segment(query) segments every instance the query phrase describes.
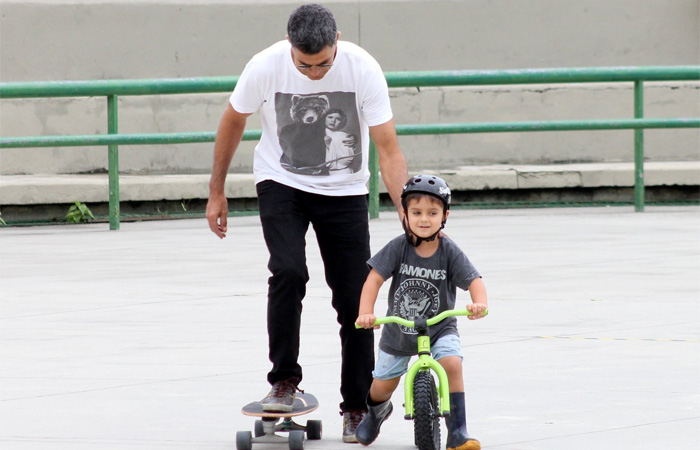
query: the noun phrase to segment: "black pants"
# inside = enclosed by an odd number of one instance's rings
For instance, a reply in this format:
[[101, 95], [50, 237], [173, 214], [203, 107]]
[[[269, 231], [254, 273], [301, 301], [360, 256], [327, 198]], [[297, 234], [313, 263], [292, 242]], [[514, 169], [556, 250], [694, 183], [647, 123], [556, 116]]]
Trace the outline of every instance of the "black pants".
[[374, 366], [374, 339], [372, 330], [358, 330], [353, 326], [358, 314], [360, 294], [368, 272], [367, 261], [370, 255], [367, 196], [332, 197], [308, 193], [271, 181], [264, 181], [256, 185], [263, 233], [270, 255], [268, 267], [272, 275], [269, 280], [267, 321], [269, 341], [269, 356], [273, 366], [267, 377], [270, 383], [294, 377], [302, 379], [302, 368], [298, 363], [300, 326], [303, 300], [309, 275], [306, 264], [305, 237], [310, 223], [314, 228], [324, 265], [326, 281], [332, 292], [332, 304], [337, 313], [337, 320], [340, 325], [341, 353], [341, 410], [364, 409], [366, 397], [372, 380], [371, 372]]

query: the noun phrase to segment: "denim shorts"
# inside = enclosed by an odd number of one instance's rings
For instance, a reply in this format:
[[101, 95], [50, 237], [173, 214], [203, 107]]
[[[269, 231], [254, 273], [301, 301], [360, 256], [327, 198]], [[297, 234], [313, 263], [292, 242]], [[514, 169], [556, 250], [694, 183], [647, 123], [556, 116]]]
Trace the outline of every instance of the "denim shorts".
[[[406, 373], [411, 357], [412, 356], [399, 356], [389, 354], [379, 349], [374, 371], [372, 372], [373, 378], [381, 380], [387, 380], [399, 377]], [[442, 337], [435, 342], [431, 344], [431, 353], [434, 359], [438, 360], [444, 357], [451, 356], [457, 356], [463, 359], [461, 352], [461, 341], [459, 335], [449, 334]]]

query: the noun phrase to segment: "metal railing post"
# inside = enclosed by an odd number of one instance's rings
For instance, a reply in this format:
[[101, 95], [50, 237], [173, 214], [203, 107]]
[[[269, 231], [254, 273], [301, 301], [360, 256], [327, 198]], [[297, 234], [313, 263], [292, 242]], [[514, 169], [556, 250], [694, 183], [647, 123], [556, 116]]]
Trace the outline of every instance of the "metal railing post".
[[[118, 230], [120, 227], [120, 208], [119, 175], [119, 157], [117, 144], [108, 144], [108, 166], [109, 188], [109, 212], [110, 230]], [[108, 134], [113, 135], [118, 134], [118, 98], [115, 94], [107, 96], [108, 104]]]
[[[644, 212], [645, 200], [644, 169], [644, 128], [634, 129], [634, 172], [635, 176], [634, 185], [634, 197], [635, 211], [640, 212]], [[642, 119], [644, 115], [643, 81], [637, 79], [634, 84], [634, 115], [635, 119]]]
[[370, 177], [369, 184], [369, 215], [370, 219], [375, 219], [379, 217], [379, 175], [378, 156], [375, 143], [370, 139], [369, 164]]

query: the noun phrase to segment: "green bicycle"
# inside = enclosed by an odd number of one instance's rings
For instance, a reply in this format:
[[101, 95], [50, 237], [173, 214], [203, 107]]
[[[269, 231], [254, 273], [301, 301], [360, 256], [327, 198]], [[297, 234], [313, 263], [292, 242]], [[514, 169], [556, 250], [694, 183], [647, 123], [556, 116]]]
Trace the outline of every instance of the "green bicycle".
[[[417, 343], [418, 359], [410, 365], [404, 379], [404, 393], [405, 419], [414, 421], [414, 442], [419, 450], [440, 450], [440, 417], [447, 417], [451, 410], [449, 395], [449, 383], [445, 370], [431, 355], [431, 343], [428, 331], [429, 327], [449, 317], [456, 316], [468, 316], [473, 314], [467, 310], [451, 310], [445, 311], [431, 318], [418, 317], [411, 321], [397, 316], [378, 317], [375, 321], [375, 325], [394, 323], [410, 328], [414, 328], [418, 334]], [[433, 373], [437, 376], [437, 385]], [[484, 315], [489, 314], [487, 309]]]

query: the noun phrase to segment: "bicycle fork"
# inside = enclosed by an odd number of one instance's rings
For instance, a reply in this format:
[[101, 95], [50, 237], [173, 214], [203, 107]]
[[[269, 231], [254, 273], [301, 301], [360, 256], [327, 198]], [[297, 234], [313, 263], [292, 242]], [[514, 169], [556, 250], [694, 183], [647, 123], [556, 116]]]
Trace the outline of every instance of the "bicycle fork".
[[414, 394], [413, 392], [414, 380], [418, 372], [431, 370], [437, 375], [438, 381], [439, 413], [441, 417], [448, 417], [451, 409], [449, 395], [449, 384], [446, 372], [442, 366], [431, 356], [430, 339], [428, 332], [428, 327], [424, 319], [415, 318], [415, 328], [418, 333], [418, 360], [409, 367], [404, 382], [405, 414], [404, 418], [407, 420], [413, 420], [415, 411], [414, 404]]

